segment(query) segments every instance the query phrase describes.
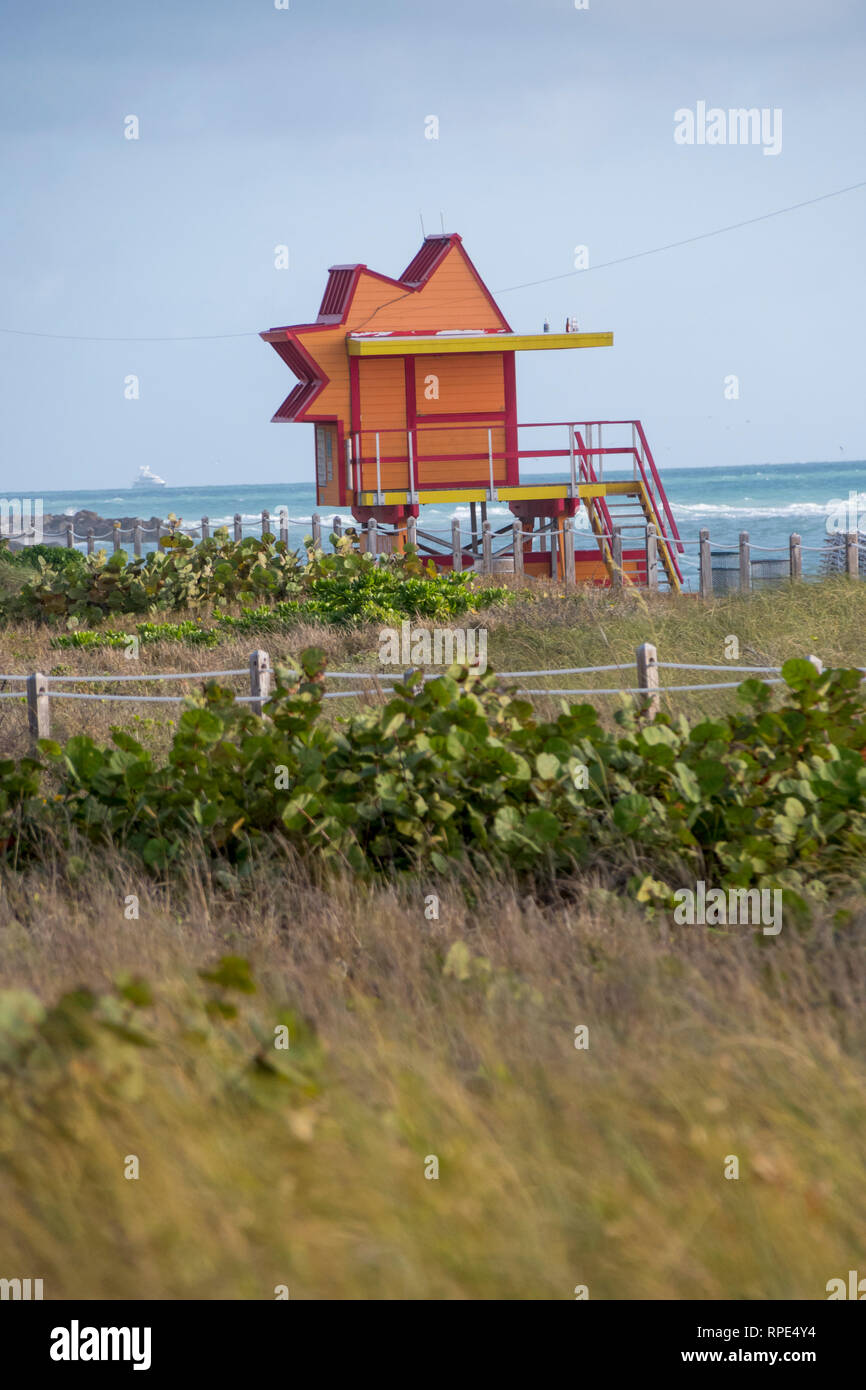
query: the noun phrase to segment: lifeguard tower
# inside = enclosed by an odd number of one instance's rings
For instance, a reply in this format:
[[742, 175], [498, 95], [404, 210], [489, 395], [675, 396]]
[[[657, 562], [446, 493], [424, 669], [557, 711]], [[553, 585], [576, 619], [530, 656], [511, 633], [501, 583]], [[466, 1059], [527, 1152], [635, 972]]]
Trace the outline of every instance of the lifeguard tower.
[[[520, 351], [566, 351], [613, 346], [612, 332], [514, 333], [455, 233], [429, 236], [397, 280], [356, 264], [332, 266], [316, 321], [261, 332], [299, 380], [272, 420], [315, 425], [317, 505], [350, 510], [359, 523], [375, 522], [389, 545], [404, 545], [409, 522], [426, 504], [481, 506], [483, 520], [490, 502], [505, 503], [522, 524], [522, 570], [529, 575], [562, 575], [570, 540], [576, 581], [646, 583], [651, 545], [654, 565], [673, 590], [681, 586], [678, 532], [640, 421], [563, 421], [539, 424], [518, 422], [514, 356]], [[459, 554], [416, 528], [420, 545], [440, 566], [474, 564], [477, 546]], [[566, 483], [520, 482], [523, 459], [550, 460], [550, 470], [569, 469]], [[571, 526], [583, 505], [589, 549], [574, 549]], [[631, 470], [631, 477], [605, 478], [605, 459]]]

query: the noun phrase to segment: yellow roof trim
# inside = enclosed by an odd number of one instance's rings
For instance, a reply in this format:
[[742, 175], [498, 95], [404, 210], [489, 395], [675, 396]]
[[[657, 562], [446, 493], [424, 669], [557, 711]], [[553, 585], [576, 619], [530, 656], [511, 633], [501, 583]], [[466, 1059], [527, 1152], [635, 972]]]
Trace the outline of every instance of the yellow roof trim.
[[613, 346], [613, 332], [583, 333], [567, 333], [513, 334], [504, 333], [437, 335], [417, 335], [398, 337], [359, 337], [347, 334], [348, 355], [355, 357], [370, 357], [564, 349]]

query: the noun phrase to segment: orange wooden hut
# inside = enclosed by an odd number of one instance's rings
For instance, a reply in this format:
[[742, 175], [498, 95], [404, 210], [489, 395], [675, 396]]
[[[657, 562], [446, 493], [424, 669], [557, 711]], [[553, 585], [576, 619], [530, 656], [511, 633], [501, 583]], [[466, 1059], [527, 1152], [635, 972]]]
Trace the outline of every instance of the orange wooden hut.
[[[540, 436], [526, 442], [527, 431], [553, 427], [518, 423], [515, 380], [515, 353], [530, 350], [570, 350], [613, 345], [612, 332], [515, 333], [467, 254], [459, 234], [429, 235], [397, 280], [358, 264], [332, 266], [315, 322], [275, 328], [261, 333], [299, 380], [272, 420], [315, 425], [317, 505], [350, 510], [362, 524], [370, 519], [399, 533], [424, 504], [503, 501], [530, 531], [537, 521], [557, 525], [586, 504], [596, 541], [591, 550], [575, 554], [576, 577], [607, 583], [612, 561], [611, 538], [618, 507], [638, 501], [641, 515], [675, 538], [676, 529], [639, 422], [563, 422], [557, 448], [538, 447]], [[568, 484], [520, 483], [521, 458], [569, 459]], [[620, 492], [602, 477], [605, 454], [629, 452], [635, 456], [635, 486]], [[631, 425], [632, 450], [610, 447], [610, 426]], [[549, 570], [550, 552], [532, 552], [529, 540], [525, 566], [529, 573]], [[666, 569], [673, 583], [679, 571], [663, 546]], [[608, 446], [603, 445], [603, 425], [608, 424]], [[632, 565], [638, 578], [639, 558]]]

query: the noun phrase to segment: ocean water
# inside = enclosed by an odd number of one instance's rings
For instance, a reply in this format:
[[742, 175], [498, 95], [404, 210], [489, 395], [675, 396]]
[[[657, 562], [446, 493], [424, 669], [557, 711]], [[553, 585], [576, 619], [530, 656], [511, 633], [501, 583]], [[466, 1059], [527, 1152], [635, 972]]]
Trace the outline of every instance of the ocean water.
[[[665, 470], [662, 479], [686, 549], [685, 577], [696, 575], [699, 529], [708, 528], [714, 550], [736, 550], [740, 531], [749, 532], [753, 560], [786, 556], [790, 533], [798, 532], [802, 539], [804, 572], [815, 572], [828, 534], [858, 528], [866, 533], [866, 462], [862, 461]], [[212, 526], [231, 524], [236, 513], [242, 514], [246, 535], [259, 530], [262, 509], [269, 510], [275, 530], [279, 511], [284, 506], [290, 519], [290, 544], [300, 545], [316, 505], [312, 482], [288, 484], [270, 483], [209, 487], [50, 492], [42, 493], [43, 513], [70, 514], [85, 507], [108, 519], [130, 515], [166, 517], [171, 511], [190, 527], [206, 514]], [[423, 507], [419, 527], [447, 537], [452, 517], [457, 516], [469, 531], [469, 505]], [[494, 528], [508, 524], [512, 516], [505, 504], [490, 504], [487, 515]], [[559, 473], [525, 475], [523, 482], [561, 481], [565, 475]], [[322, 511], [323, 533], [327, 535], [333, 518]], [[586, 518], [577, 513], [578, 537], [585, 533]], [[353, 522], [348, 509], [339, 512], [345, 525]], [[609, 470], [607, 477], [625, 476]]]

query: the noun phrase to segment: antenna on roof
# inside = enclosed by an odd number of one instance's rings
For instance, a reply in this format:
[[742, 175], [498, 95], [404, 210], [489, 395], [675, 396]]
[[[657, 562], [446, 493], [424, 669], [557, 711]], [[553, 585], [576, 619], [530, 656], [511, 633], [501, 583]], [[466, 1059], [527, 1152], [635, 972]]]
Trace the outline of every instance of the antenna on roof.
[[422, 238], [426, 238], [426, 235], [424, 227], [423, 216], [419, 209], [419, 217], [421, 225], [422, 234]]
[[440, 210], [440, 216], [441, 230], [443, 235], [445, 235], [444, 213]]

